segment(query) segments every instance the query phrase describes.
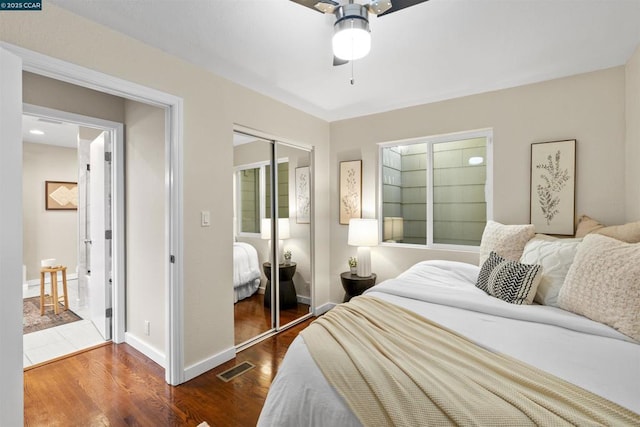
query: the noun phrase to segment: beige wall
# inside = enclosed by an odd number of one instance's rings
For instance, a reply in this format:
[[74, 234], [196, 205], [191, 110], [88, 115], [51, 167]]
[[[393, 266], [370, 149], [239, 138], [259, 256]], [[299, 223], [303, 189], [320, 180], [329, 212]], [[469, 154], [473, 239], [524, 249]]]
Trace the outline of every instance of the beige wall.
[[77, 222], [78, 214], [76, 210], [62, 210], [56, 211], [46, 210], [44, 193], [45, 181], [61, 181], [78, 182], [77, 149], [25, 142], [23, 146], [23, 262], [27, 269], [27, 280], [39, 279], [40, 263], [42, 259], [55, 258], [57, 263], [66, 266], [68, 274], [74, 274], [77, 264], [78, 238], [78, 226]]
[[[339, 161], [363, 159], [363, 217], [376, 217], [377, 142], [381, 142], [493, 127], [494, 137], [493, 157], [494, 161], [494, 220], [506, 223], [529, 223], [529, 168], [531, 143], [572, 138], [577, 139], [577, 182], [576, 198], [577, 214], [588, 214], [606, 223], [616, 224], [624, 221], [625, 200], [624, 181], [625, 129], [624, 119], [624, 66], [601, 71], [514, 88], [331, 123], [331, 238], [331, 261], [332, 299], [338, 302], [343, 292], [338, 280], [339, 273], [347, 269], [346, 259], [355, 254], [356, 249], [346, 245], [348, 227], [338, 224], [338, 179]], [[417, 261], [433, 258], [452, 259], [476, 263], [478, 254], [470, 253], [389, 247], [377, 247], [372, 249], [372, 265], [380, 280], [393, 277]]]
[[[161, 354], [165, 354], [165, 270], [167, 261], [164, 256], [165, 236], [165, 201], [164, 182], [165, 160], [164, 150], [165, 142], [165, 113], [163, 109], [132, 101], [126, 100], [124, 104], [125, 118], [125, 165], [126, 187], [125, 209], [126, 223], [126, 331], [140, 340], [148, 344]], [[145, 328], [145, 321], [150, 321], [150, 334], [146, 337]]]
[[[23, 103], [36, 105], [91, 117], [123, 123], [124, 117], [124, 99], [116, 96], [81, 87], [28, 72], [23, 72]], [[88, 132], [87, 135], [80, 135], [84, 139], [94, 139], [89, 137], [92, 133]]]
[[[184, 101], [183, 155], [184, 167], [184, 282], [185, 322], [184, 326], [185, 362], [187, 367], [233, 347], [233, 296], [231, 287], [226, 285], [232, 281], [232, 192], [233, 160], [232, 131], [235, 123], [294, 141], [315, 147], [316, 171], [329, 171], [329, 125], [321, 120], [235, 84], [130, 38], [66, 11], [48, 3], [41, 13], [0, 14], [0, 40], [181, 97]], [[318, 173], [315, 180], [316, 252], [316, 302], [319, 306], [329, 301], [329, 199], [329, 184], [325, 173]], [[200, 213], [203, 209], [211, 211], [211, 227], [200, 227]], [[219, 277], [219, 285], [210, 283], [213, 275]]]
[[626, 65], [626, 179], [626, 221], [636, 221], [640, 220], [640, 44]]

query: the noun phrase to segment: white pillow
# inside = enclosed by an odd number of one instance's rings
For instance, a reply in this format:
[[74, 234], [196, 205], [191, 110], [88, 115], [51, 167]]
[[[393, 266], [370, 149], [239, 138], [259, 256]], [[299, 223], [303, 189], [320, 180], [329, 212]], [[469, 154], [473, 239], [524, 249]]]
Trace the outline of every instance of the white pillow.
[[561, 239], [537, 235], [525, 245], [520, 261], [521, 263], [530, 264], [538, 264], [542, 266], [542, 277], [535, 296], [534, 301], [540, 304], [554, 306], [558, 307], [557, 298], [570, 267], [573, 262], [577, 249], [582, 239]]
[[579, 246], [574, 260], [559, 294], [558, 303], [560, 307], [613, 327], [622, 333], [640, 342], [640, 243], [633, 244], [622, 242], [613, 238], [597, 234], [588, 234]]
[[482, 267], [492, 251], [504, 258], [509, 260], [518, 261], [522, 254], [525, 245], [530, 239], [534, 237], [535, 231], [535, 226], [530, 224], [524, 225], [506, 225], [490, 220], [486, 224], [481, 240], [479, 266]]

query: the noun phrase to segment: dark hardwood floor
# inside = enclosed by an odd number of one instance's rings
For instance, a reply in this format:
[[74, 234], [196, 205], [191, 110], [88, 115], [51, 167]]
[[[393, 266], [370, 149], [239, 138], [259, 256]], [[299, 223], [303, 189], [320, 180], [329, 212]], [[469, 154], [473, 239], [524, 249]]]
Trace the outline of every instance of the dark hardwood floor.
[[[290, 343], [312, 320], [308, 320], [273, 337], [267, 339], [239, 353], [236, 358], [180, 386], [172, 387], [165, 383], [163, 369], [127, 344], [108, 345], [26, 371], [24, 375], [25, 389], [25, 426], [196, 426], [204, 420], [212, 426], [255, 426], [270, 384]], [[226, 383], [215, 376], [243, 361], [249, 361], [254, 364], [254, 368]]]
[[[238, 345], [264, 332], [270, 330], [271, 326], [271, 309], [264, 307], [264, 295], [257, 293], [250, 297], [239, 301], [234, 305], [235, 337], [235, 344]], [[309, 313], [309, 304], [298, 303], [297, 307], [281, 311], [280, 318], [280, 324], [285, 325]]]

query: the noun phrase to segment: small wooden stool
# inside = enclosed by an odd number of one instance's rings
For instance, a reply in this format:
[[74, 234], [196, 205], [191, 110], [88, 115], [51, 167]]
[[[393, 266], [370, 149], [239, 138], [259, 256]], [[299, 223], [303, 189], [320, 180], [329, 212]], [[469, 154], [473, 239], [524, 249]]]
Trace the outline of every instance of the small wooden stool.
[[[55, 315], [59, 314], [59, 309], [58, 304], [62, 298], [64, 306], [63, 310], [68, 310], [68, 296], [67, 291], [66, 270], [66, 266], [56, 266], [54, 267], [45, 267], [41, 268], [40, 277], [40, 304], [41, 308], [40, 311], [41, 315], [44, 315], [45, 307], [45, 277], [46, 273], [50, 273], [51, 283], [51, 296], [52, 304], [46, 304], [48, 306], [53, 305]], [[64, 296], [58, 297], [57, 273], [61, 271], [62, 273], [63, 295]]]

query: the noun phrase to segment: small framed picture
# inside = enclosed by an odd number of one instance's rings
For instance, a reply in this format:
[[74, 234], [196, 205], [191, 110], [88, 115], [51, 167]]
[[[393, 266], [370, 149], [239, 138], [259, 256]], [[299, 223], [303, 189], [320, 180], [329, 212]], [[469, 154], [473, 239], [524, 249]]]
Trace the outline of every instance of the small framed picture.
[[535, 143], [531, 145], [530, 214], [530, 221], [535, 227], [537, 233], [560, 235], [573, 235], [575, 219], [575, 185], [576, 163], [576, 140], [562, 140], [549, 142]]
[[361, 210], [362, 198], [362, 160], [355, 160], [340, 162], [340, 204], [339, 220], [340, 224], [348, 225], [351, 218], [362, 218]]
[[45, 181], [45, 206], [46, 210], [77, 210], [78, 206], [78, 187], [77, 182], [51, 181]]
[[301, 224], [310, 224], [310, 168], [306, 166], [304, 167], [300, 167], [295, 169], [296, 213], [296, 223]]

